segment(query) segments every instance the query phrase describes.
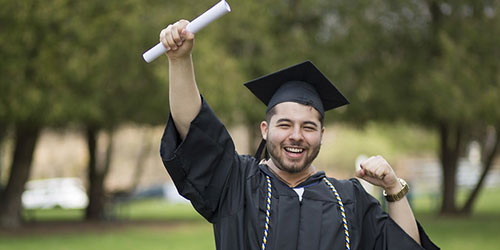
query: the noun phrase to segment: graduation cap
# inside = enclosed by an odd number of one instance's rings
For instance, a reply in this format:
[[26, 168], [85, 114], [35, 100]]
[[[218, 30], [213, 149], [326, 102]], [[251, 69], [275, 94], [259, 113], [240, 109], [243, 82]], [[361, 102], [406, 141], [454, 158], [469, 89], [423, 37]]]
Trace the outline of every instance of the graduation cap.
[[266, 113], [276, 105], [283, 102], [294, 102], [311, 106], [318, 110], [323, 117], [324, 112], [350, 103], [340, 92], [321, 72], [310, 60], [300, 63], [245, 83], [245, 86], [267, 106]]
[[[340, 92], [321, 72], [310, 60], [300, 63], [245, 83], [245, 86], [267, 106], [266, 113], [276, 105], [283, 102], [294, 102], [314, 107], [324, 118], [324, 112], [344, 105], [349, 104], [349, 102]], [[259, 160], [265, 145], [265, 140], [262, 140], [255, 156]]]

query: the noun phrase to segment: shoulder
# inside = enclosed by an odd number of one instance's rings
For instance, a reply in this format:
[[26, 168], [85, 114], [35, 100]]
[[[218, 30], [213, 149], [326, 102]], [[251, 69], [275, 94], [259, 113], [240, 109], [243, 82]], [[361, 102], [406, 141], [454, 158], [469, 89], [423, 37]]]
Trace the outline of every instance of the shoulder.
[[250, 155], [239, 155], [240, 160], [247, 166], [245, 171], [246, 173], [245, 175], [247, 179], [255, 176], [261, 173], [261, 171], [259, 168], [259, 163], [256, 158]]
[[357, 178], [344, 179], [340, 179], [340, 180], [330, 177], [327, 177], [327, 178], [337, 189], [349, 191], [355, 191], [364, 190], [360, 182]]

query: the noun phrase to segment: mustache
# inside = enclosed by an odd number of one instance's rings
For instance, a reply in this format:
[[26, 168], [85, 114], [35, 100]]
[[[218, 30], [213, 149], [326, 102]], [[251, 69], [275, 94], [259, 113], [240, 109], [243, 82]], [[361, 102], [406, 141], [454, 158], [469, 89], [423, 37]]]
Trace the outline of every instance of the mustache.
[[282, 142], [282, 146], [293, 146], [305, 148], [308, 148], [308, 145], [299, 141], [289, 141], [291, 142], [283, 143]]

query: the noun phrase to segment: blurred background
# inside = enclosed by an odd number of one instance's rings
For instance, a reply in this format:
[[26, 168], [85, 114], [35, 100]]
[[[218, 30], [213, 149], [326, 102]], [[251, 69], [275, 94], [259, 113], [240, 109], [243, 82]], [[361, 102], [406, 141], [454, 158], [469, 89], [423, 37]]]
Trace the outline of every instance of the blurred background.
[[[265, 108], [242, 84], [246, 81], [305, 60], [312, 60], [350, 100], [350, 105], [327, 114], [324, 144], [314, 165], [337, 178], [352, 178], [356, 163], [369, 155], [384, 155], [399, 174], [410, 183], [410, 200], [419, 221], [435, 243], [444, 249], [498, 249], [500, 216], [500, 163], [499, 159], [500, 127], [500, 0], [365, 0], [349, 1], [327, 0], [279, 0], [274, 1], [229, 1], [233, 11], [197, 33], [193, 55], [197, 80], [201, 92], [231, 133], [240, 154], [253, 154], [260, 139], [259, 122], [264, 119]], [[142, 53], [157, 43], [160, 30], [179, 19], [191, 20], [215, 4], [217, 0], [89, 0], [85, 1], [63, 0], [0, 0], [0, 249], [216, 249], [211, 228], [175, 190], [162, 164], [159, 154], [160, 139], [168, 116], [168, 61], [164, 56], [149, 64], [143, 62]], [[367, 186], [374, 196], [380, 197], [380, 190]]]

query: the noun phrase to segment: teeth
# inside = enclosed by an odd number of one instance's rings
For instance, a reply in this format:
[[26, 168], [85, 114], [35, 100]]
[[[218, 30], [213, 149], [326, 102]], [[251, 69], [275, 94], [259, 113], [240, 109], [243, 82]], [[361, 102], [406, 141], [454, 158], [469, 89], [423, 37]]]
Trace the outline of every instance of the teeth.
[[288, 150], [287, 151], [294, 153], [299, 153], [303, 152], [303, 149], [298, 148], [294, 148], [288, 147], [284, 149]]

